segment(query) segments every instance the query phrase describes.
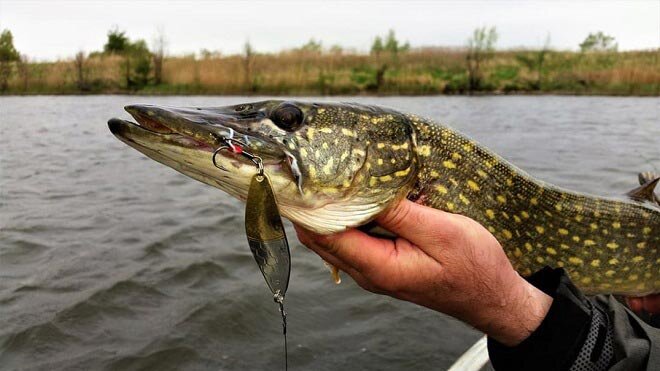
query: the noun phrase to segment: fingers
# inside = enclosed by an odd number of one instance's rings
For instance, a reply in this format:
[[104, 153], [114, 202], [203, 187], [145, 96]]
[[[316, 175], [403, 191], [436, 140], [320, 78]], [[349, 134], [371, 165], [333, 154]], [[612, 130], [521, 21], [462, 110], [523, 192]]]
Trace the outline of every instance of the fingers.
[[626, 302], [629, 308], [634, 312], [638, 313], [642, 311], [643, 307], [643, 298], [635, 297], [626, 297]]
[[379, 225], [401, 237], [408, 240], [422, 248], [430, 243], [434, 245], [441, 241], [452, 240], [457, 234], [458, 216], [453, 214], [421, 205], [405, 199], [394, 206], [389, 208], [376, 219]]
[[631, 310], [637, 313], [645, 311], [651, 314], [660, 314], [660, 294], [654, 294], [643, 297], [627, 297], [626, 301], [628, 305]]
[[360, 231], [351, 229], [343, 232], [331, 235], [321, 235], [304, 229], [298, 226], [294, 226], [301, 242], [316, 252], [330, 263], [336, 266], [350, 274], [351, 269], [361, 274], [366, 274], [382, 263], [389, 249], [388, 245], [392, 245], [392, 241], [379, 239], [368, 235]]

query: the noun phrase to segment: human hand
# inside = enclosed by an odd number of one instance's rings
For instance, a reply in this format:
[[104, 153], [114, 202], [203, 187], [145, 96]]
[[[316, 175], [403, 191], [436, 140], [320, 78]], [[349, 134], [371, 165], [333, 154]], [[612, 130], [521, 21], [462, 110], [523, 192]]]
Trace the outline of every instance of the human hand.
[[466, 217], [437, 210], [405, 200], [380, 215], [377, 219], [378, 224], [399, 236], [395, 241], [377, 238], [354, 229], [331, 235], [320, 235], [296, 226], [299, 240], [327, 261], [347, 273], [362, 287], [372, 292], [384, 294], [421, 305], [450, 315], [468, 323], [506, 345], [516, 345], [529, 336], [540, 324], [549, 310], [552, 299], [520, 277], [513, 269], [501, 246], [492, 234], [475, 221]]
[[648, 313], [653, 315], [660, 314], [660, 294], [653, 294], [643, 297], [627, 297], [626, 300], [628, 305], [630, 309], [636, 313], [640, 313], [644, 311]]

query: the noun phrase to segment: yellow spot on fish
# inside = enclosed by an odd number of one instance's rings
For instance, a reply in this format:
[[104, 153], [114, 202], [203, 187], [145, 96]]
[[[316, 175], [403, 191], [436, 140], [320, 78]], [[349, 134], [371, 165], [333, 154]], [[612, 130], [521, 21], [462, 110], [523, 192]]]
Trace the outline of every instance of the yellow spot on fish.
[[340, 161], [343, 161], [348, 157], [349, 153], [347, 152], [343, 152], [340, 158]]
[[497, 160], [493, 159], [489, 159], [488, 161], [487, 159], [485, 163], [488, 168], [491, 168], [498, 164]]
[[584, 240], [584, 242], [583, 242], [585, 246], [593, 246], [597, 244], [592, 240]]
[[535, 228], [539, 234], [543, 234], [545, 230], [542, 226], [536, 226]]
[[384, 175], [386, 176], [381, 176], [379, 180], [382, 182], [387, 182], [392, 180], [392, 177], [389, 175]]
[[489, 209], [487, 209], [486, 212], [487, 217], [492, 220], [493, 219], [495, 218], [495, 214], [493, 210]]
[[445, 168], [452, 169], [456, 168], [456, 166], [451, 160], [447, 160], [443, 162], [443, 165]]
[[307, 129], [307, 138], [309, 142], [313, 141], [314, 136], [315, 132], [315, 129], [310, 127], [310, 128]]
[[439, 173], [437, 171], [433, 170], [432, 170], [430, 174], [431, 176], [431, 177], [435, 178], [439, 177]]
[[587, 284], [591, 283], [591, 278], [589, 277], [585, 277], [581, 279], [581, 281], [583, 284]]
[[452, 153], [452, 159], [455, 160], [459, 160], [463, 157], [458, 153]]
[[609, 270], [605, 272], [605, 274], [607, 277], [611, 277], [615, 275], [617, 273], [613, 270]]
[[549, 253], [548, 254], [552, 255], [556, 255], [557, 253], [557, 252], [554, 248], [550, 247], [549, 247], [545, 250]]
[[531, 204], [534, 205], [538, 205], [538, 199], [536, 198], [531, 198], [530, 201]]
[[638, 279], [638, 275], [636, 274], [632, 274], [627, 278], [631, 281], [636, 281]]
[[479, 185], [475, 182], [471, 180], [468, 180], [467, 183], [470, 188], [474, 191], [479, 191], [480, 189]]
[[559, 231], [559, 234], [564, 235], [568, 235], [569, 231], [563, 228], [561, 228], [557, 231]]
[[636, 263], [640, 262], [644, 260], [644, 257], [642, 256], [637, 256], [633, 257], [632, 261]]
[[369, 183], [370, 186], [373, 187], [377, 185], [378, 183], [378, 181], [376, 177], [371, 177]]
[[323, 142], [322, 144], [322, 148], [327, 150], [329, 147], [328, 143], [327, 142]]
[[618, 244], [614, 242], [611, 242], [606, 245], [606, 246], [611, 249], [616, 249], [620, 246]]
[[341, 130], [344, 135], [354, 137], [356, 136], [356, 134], [353, 130], [345, 129], [347, 128], [342, 128]]
[[522, 211], [521, 214], [522, 217], [526, 219], [530, 218], [529, 217], [529, 215], [526, 211]]
[[478, 175], [483, 178], [487, 178], [488, 177], [487, 173], [480, 169], [478, 169], [477, 172]]
[[377, 146], [378, 149], [381, 149], [385, 147], [385, 144], [383, 143], [378, 143]]
[[296, 148], [294, 143], [293, 142], [289, 142], [288, 145], [289, 149], [294, 150]]
[[324, 174], [329, 175], [332, 173], [332, 169], [334, 165], [334, 160], [331, 156], [325, 166], [324, 165], [322, 169], [324, 173]]
[[611, 265], [615, 265], [618, 264], [619, 260], [618, 262], [618, 259], [614, 258], [611, 259], [607, 262]]
[[613, 221], [612, 226], [614, 229], [618, 229], [622, 227], [621, 226], [620, 222], [614, 222]]
[[502, 233], [506, 239], [511, 239], [513, 236], [511, 232], [509, 230], [505, 229], [501, 231], [503, 232]]
[[473, 149], [473, 145], [470, 143], [466, 143], [462, 146], [464, 150], [464, 151], [468, 152], [468, 153], [472, 151]]
[[428, 145], [422, 145], [417, 148], [417, 153], [421, 156], [427, 157], [430, 155], [431, 151], [431, 147]]
[[591, 261], [591, 266], [594, 267], [599, 267], [600, 265], [600, 261], [599, 259], [595, 259]]
[[364, 150], [358, 149], [353, 149], [352, 152], [354, 155], [361, 156], [365, 156], [366, 154]]
[[651, 228], [649, 227], [644, 227], [643, 229], [643, 233], [646, 234], [650, 234], [651, 232]]
[[595, 223], [591, 223], [590, 226], [590, 228], [596, 230], [594, 229], [598, 229], [598, 225]]
[[377, 161], [378, 165], [383, 165], [383, 159], [379, 158]]
[[577, 236], [573, 236], [572, 239], [572, 240], [576, 242], [580, 242], [580, 237], [576, 235]]
[[307, 157], [308, 152], [307, 151], [305, 148], [300, 148], [300, 153], [302, 158]]
[[583, 264], [583, 260], [581, 258], [575, 257], [569, 257], [569, 259], [568, 259], [571, 264], [577, 265], [581, 265]]
[[526, 245], [524, 245], [526, 249], [527, 249], [530, 253], [533, 249], [532, 245], [528, 242], [526, 243], [524, 244]]
[[646, 247], [646, 243], [644, 242], [638, 242], [636, 246], [640, 249], [644, 249]]
[[396, 159], [394, 158], [393, 158], [389, 161], [393, 164], [397, 163], [396, 162]]
[[570, 248], [568, 245], [562, 243], [561, 245], [560, 243], [560, 248], [564, 250], [566, 250]]
[[446, 188], [442, 185], [437, 185], [435, 188], [436, 190], [442, 194], [447, 194], [448, 192], [447, 188]]
[[545, 261], [544, 258], [539, 256], [539, 257], [536, 258], [536, 260], [537, 262], [542, 264]]
[[459, 198], [465, 205], [469, 205], [470, 203], [470, 202], [463, 194], [459, 194]]
[[560, 204], [556, 204], [555, 207], [556, 210], [558, 211], [562, 211], [562, 205]]
[[446, 205], [448, 210], [452, 211], [456, 208], [455, 207], [454, 203], [450, 202], [447, 202]]
[[324, 128], [320, 128], [319, 131], [325, 133], [329, 134], [333, 133], [333, 130], [331, 128], [327, 127], [322, 127]]
[[516, 223], [520, 223], [523, 221], [516, 215], [513, 216], [513, 217]]
[[503, 204], [507, 202], [506, 197], [502, 195], [498, 195], [496, 198], [498, 202], [499, 202]]
[[509, 178], [506, 181], [506, 185], [510, 187], [513, 186], [513, 179]]
[[517, 257], [521, 257], [522, 255], [522, 251], [518, 248], [517, 247], [514, 251], [514, 256]]
[[399, 171], [398, 171], [394, 173], [396, 177], [402, 177], [406, 176], [410, 172], [410, 168], [407, 168], [407, 169]]
[[576, 215], [575, 218], [576, 221], [581, 222], [583, 220], [583, 216], [581, 215]]

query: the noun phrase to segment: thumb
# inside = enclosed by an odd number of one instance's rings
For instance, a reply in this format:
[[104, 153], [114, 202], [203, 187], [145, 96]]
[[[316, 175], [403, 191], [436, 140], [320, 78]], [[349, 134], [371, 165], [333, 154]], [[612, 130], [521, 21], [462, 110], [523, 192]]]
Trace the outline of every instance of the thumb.
[[397, 204], [390, 207], [377, 217], [376, 221], [381, 226], [391, 232], [419, 246], [423, 246], [430, 243], [437, 244], [438, 241], [445, 241], [450, 240], [457, 235], [460, 216], [418, 204], [409, 200], [405, 199]]

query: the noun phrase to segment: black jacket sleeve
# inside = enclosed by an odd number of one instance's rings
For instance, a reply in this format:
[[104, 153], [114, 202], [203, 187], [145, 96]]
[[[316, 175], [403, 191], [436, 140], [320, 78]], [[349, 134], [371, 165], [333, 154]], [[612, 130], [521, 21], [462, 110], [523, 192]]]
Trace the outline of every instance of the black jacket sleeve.
[[553, 303], [541, 325], [525, 341], [514, 347], [508, 347], [489, 337], [488, 348], [492, 365], [497, 370], [656, 370], [660, 369], [660, 331], [646, 324], [611, 296], [599, 296], [588, 299], [573, 285], [563, 269], [553, 269], [546, 267], [528, 278], [529, 282], [553, 298]]

